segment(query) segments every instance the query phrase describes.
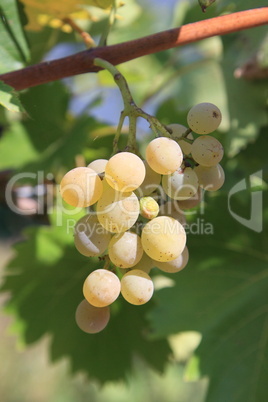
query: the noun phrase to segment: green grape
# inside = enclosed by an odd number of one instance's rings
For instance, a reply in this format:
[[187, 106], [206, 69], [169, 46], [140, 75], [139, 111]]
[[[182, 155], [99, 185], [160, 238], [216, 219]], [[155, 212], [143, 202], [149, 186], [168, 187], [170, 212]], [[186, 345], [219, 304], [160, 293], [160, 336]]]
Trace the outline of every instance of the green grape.
[[187, 117], [187, 121], [189, 126], [191, 130], [198, 134], [208, 134], [216, 130], [219, 126], [222, 118], [221, 113], [217, 106], [213, 104], [209, 103], [201, 103], [192, 107], [188, 113]]
[[135, 233], [129, 232], [125, 232], [113, 236], [110, 242], [108, 247], [108, 251], [109, 257], [113, 264], [114, 264], [118, 267], [123, 268], [128, 268], [132, 267], [139, 262], [143, 254], [143, 250], [141, 242], [141, 238]]
[[123, 232], [129, 229], [134, 225], [138, 218], [140, 209], [139, 205], [139, 201], [136, 195], [132, 192], [128, 193], [124, 193], [118, 192], [113, 189], [104, 181], [104, 188], [103, 193], [100, 199], [97, 204], [97, 216], [100, 223], [104, 228], [110, 232], [114, 233], [118, 233]]
[[184, 200], [193, 196], [197, 192], [198, 186], [198, 180], [197, 176], [195, 172], [192, 168], [185, 168], [183, 169], [179, 169], [170, 175], [163, 176], [162, 181], [162, 186], [165, 193], [171, 198], [177, 200]]
[[225, 176], [224, 171], [220, 164], [211, 167], [207, 167], [200, 165], [196, 166], [194, 170], [197, 174], [200, 187], [201, 187], [208, 191], [216, 191], [220, 188], [221, 188], [224, 183], [225, 179]]
[[145, 272], [141, 270], [132, 269], [123, 276], [121, 280], [121, 293], [125, 300], [132, 304], [137, 305], [141, 305], [147, 303], [151, 298], [153, 294], [154, 288], [153, 282], [149, 275]]
[[177, 201], [177, 208], [182, 210], [194, 208], [195, 207], [201, 203], [203, 199], [204, 191], [201, 187], [200, 188], [199, 186], [197, 191], [192, 197], [185, 200]]
[[110, 317], [110, 310], [109, 306], [103, 307], [96, 307], [92, 305], [86, 300], [84, 299], [78, 306], [76, 310], [75, 317], [76, 322], [79, 328], [83, 331], [90, 334], [94, 334], [102, 331], [107, 325], [109, 321]]
[[108, 160], [106, 159], [98, 159], [96, 160], [95, 160], [90, 163], [89, 163], [87, 167], [92, 169], [98, 174], [104, 173], [105, 172], [105, 168], [108, 162]]
[[159, 215], [162, 216], [168, 216], [178, 220], [179, 223], [184, 226], [186, 224], [186, 220], [185, 215], [180, 209], [178, 202], [174, 200], [170, 200], [165, 203], [161, 205]]
[[[185, 133], [187, 129], [188, 128], [180, 124], [170, 124], [166, 127], [172, 130], [172, 137], [177, 140], [181, 148], [184, 155], [189, 155], [191, 152], [191, 144], [186, 141], [182, 138], [181, 138], [184, 133]], [[193, 140], [194, 138], [191, 132], [185, 137], [188, 139]]]
[[107, 248], [112, 235], [102, 227], [98, 220], [96, 215], [88, 214], [81, 218], [76, 224], [74, 232], [74, 243], [77, 249], [81, 254], [89, 257], [101, 255]]
[[84, 283], [83, 288], [83, 293], [86, 300], [92, 305], [96, 307], [103, 307], [107, 306], [111, 304], [116, 300], [120, 293], [120, 287], [121, 289], [120, 281], [116, 275], [110, 271], [103, 269], [97, 269], [89, 274]]
[[223, 156], [224, 152], [222, 144], [214, 137], [207, 135], [196, 138], [192, 145], [192, 149], [191, 153], [194, 160], [199, 164], [207, 167], [214, 166], [220, 162]]
[[177, 169], [181, 166], [183, 160], [183, 156], [182, 151], [179, 145], [173, 140], [169, 138], [165, 137], [158, 137], [153, 140], [147, 145], [146, 152], [146, 159], [150, 167], [155, 171], [160, 174], [165, 175], [173, 173]]
[[173, 260], [179, 256], [183, 250], [185, 246], [186, 242], [186, 234], [183, 226], [175, 219], [170, 217], [164, 216], [158, 216], [147, 223], [143, 228], [141, 238], [144, 251], [153, 259], [159, 261], [169, 261]]
[[105, 178], [110, 186], [114, 189], [118, 191], [125, 192], [130, 192], [136, 189], [141, 185], [144, 180], [145, 176], [145, 167], [143, 161], [136, 155], [132, 153], [128, 152], [120, 152], [110, 158], [106, 166], [105, 171]]
[[92, 205], [99, 200], [102, 194], [103, 189], [103, 185], [101, 180], [98, 176], [96, 172], [92, 169], [85, 167], [78, 167], [71, 170], [65, 174], [61, 181], [60, 186], [60, 190], [62, 198], [70, 205], [76, 207], [86, 207]]
[[145, 218], [148, 219], [152, 219], [156, 217], [158, 215], [159, 211], [159, 206], [157, 202], [151, 197], [142, 197], [140, 200], [140, 215]]
[[140, 197], [147, 196], [151, 194], [153, 192], [159, 187], [161, 180], [161, 175], [153, 170], [149, 165], [147, 161], [144, 161], [145, 169], [146, 170], [145, 177], [144, 181], [142, 183], [136, 191], [137, 195]]
[[154, 263], [152, 259], [144, 252], [141, 259], [136, 265], [132, 267], [132, 269], [141, 270], [149, 274], [149, 273], [154, 266]]
[[187, 246], [185, 246], [185, 247], [181, 254], [174, 260], [166, 262], [163, 262], [155, 261], [155, 266], [161, 270], [168, 273], [175, 273], [180, 271], [185, 268], [188, 262], [189, 258], [189, 254]]

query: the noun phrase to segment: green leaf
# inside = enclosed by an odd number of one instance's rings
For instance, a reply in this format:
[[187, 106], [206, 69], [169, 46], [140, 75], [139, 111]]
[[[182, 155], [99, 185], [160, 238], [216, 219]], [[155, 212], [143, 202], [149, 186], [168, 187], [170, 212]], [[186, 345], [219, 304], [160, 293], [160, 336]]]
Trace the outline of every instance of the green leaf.
[[7, 128], [2, 137], [0, 143], [0, 152], [1, 156], [0, 163], [0, 169], [9, 169], [20, 168], [25, 164], [37, 159], [40, 156], [33, 146], [27, 132], [22, 125], [18, 122], [14, 122], [11, 126]]
[[266, 32], [266, 28], [260, 27], [257, 29], [233, 35], [223, 39], [225, 56], [222, 62], [222, 69], [228, 101], [228, 112], [230, 120], [230, 128], [227, 137], [227, 147], [229, 156], [233, 157], [235, 155], [249, 143], [253, 141], [257, 136], [261, 127], [268, 124], [268, 116], [266, 108], [267, 102], [268, 84], [267, 80], [263, 80], [249, 81], [242, 78], [240, 79], [235, 77], [235, 72], [236, 68], [240, 67], [253, 56], [255, 55]]
[[25, 111], [19, 99], [18, 95], [14, 89], [8, 85], [7, 86], [4, 82], [0, 81], [0, 105], [1, 105], [7, 109], [12, 112], [21, 112]]
[[16, 319], [14, 327], [19, 336], [26, 344], [30, 344], [38, 340], [46, 334], [51, 334], [51, 357], [53, 361], [68, 356], [73, 372], [84, 370], [91, 378], [95, 378], [103, 382], [110, 380], [118, 380], [126, 377], [132, 368], [133, 359], [137, 353], [150, 365], [158, 371], [163, 371], [165, 363], [171, 351], [165, 340], [148, 340], [146, 334], [148, 330], [144, 315], [152, 305], [138, 307], [130, 305], [121, 298], [112, 306], [110, 322], [104, 331], [95, 335], [89, 335], [82, 332], [77, 326], [74, 319], [76, 307], [83, 298], [82, 291], [83, 282], [90, 272], [101, 265], [96, 259], [89, 259], [80, 255], [74, 247], [72, 233], [67, 233], [67, 222], [72, 225], [79, 216], [65, 215], [62, 222], [59, 221], [61, 214], [53, 218], [53, 226], [28, 229], [26, 234], [28, 240], [16, 245], [16, 256], [9, 264], [1, 291], [9, 291], [12, 295], [6, 306], [6, 311], [14, 315]]
[[0, 73], [2, 73], [21, 68], [29, 58], [29, 50], [27, 41], [24, 34], [20, 19], [20, 13], [18, 9], [18, 4], [17, 0], [0, 0]]
[[[268, 271], [267, 236], [268, 210], [253, 210], [253, 216], [263, 214], [264, 226], [262, 233], [258, 233], [243, 226], [231, 216], [227, 197], [221, 189], [221, 194], [206, 198], [205, 213], [192, 220], [192, 228], [188, 237], [188, 246], [190, 254], [189, 265], [182, 272], [172, 276], [175, 282], [174, 287], [160, 290], [156, 295], [157, 304], [150, 314], [153, 336], [158, 339], [182, 331], [199, 331], [202, 336], [202, 341], [189, 365], [188, 379], [194, 379], [199, 372], [201, 376], [209, 378], [210, 384], [206, 402], [226, 402], [226, 394], [229, 402], [237, 402], [266, 401], [267, 397], [268, 341], [267, 335], [268, 321], [267, 299], [268, 285]], [[251, 198], [251, 192], [244, 191], [232, 196], [230, 209], [241, 217], [249, 218]], [[213, 234], [206, 233], [205, 228], [212, 224]], [[267, 205], [267, 191], [263, 203]]]

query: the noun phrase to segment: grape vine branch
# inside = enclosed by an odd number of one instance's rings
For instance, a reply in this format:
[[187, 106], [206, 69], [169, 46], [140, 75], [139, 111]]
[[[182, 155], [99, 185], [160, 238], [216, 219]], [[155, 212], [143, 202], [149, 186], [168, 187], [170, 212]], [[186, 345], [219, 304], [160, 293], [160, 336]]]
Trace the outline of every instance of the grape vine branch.
[[21, 90], [45, 83], [80, 74], [92, 72], [97, 72], [102, 68], [94, 64], [94, 58], [100, 58], [106, 60], [113, 65], [117, 65], [134, 59], [143, 56], [198, 41], [207, 38], [215, 36], [228, 34], [255, 27], [268, 24], [268, 7], [261, 7], [200, 21], [154, 34], [134, 40], [109, 46], [99, 47], [83, 51], [67, 57], [47, 62], [44, 62], [11, 72], [0, 75], [0, 79], [17, 90]]

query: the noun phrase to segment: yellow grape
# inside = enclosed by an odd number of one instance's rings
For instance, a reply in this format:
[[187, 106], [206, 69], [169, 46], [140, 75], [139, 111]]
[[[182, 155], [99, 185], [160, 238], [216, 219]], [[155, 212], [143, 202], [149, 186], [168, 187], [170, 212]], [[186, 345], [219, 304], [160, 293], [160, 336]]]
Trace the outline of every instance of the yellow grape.
[[77, 249], [80, 253], [88, 257], [97, 256], [101, 255], [107, 248], [112, 235], [111, 233], [105, 230], [99, 222], [96, 215], [88, 214], [81, 218], [76, 224], [74, 232], [74, 242]]
[[[186, 141], [182, 138], [181, 137], [186, 131], [187, 129], [188, 128], [180, 124], [170, 124], [166, 127], [172, 130], [172, 137], [176, 139], [182, 150], [184, 155], [189, 155], [191, 152], [191, 144]], [[188, 139], [193, 140], [194, 138], [191, 132], [185, 137]]]
[[104, 173], [105, 172], [105, 168], [108, 162], [108, 160], [106, 159], [98, 159], [96, 160], [95, 160], [90, 163], [89, 163], [87, 167], [92, 169], [98, 174]]
[[124, 268], [128, 268], [132, 267], [139, 262], [143, 254], [143, 250], [141, 242], [141, 238], [135, 233], [129, 232], [125, 232], [113, 236], [109, 244], [108, 248], [108, 252], [110, 259], [117, 267]]
[[145, 160], [144, 162], [146, 174], [145, 172], [145, 179], [135, 192], [140, 197], [146, 196], [151, 194], [153, 192], [159, 187], [161, 180], [161, 175], [153, 170], [149, 165], [147, 161]]
[[169, 138], [165, 137], [158, 137], [153, 140], [147, 145], [146, 152], [146, 159], [150, 167], [155, 171], [160, 174], [165, 175], [173, 173], [177, 169], [181, 166], [183, 160], [183, 156], [182, 151], [180, 147], [177, 142]]
[[207, 167], [214, 166], [220, 162], [223, 156], [224, 152], [222, 144], [214, 137], [207, 135], [196, 138], [192, 145], [192, 151], [191, 151], [193, 159], [199, 164]]
[[209, 103], [201, 103], [192, 107], [188, 113], [187, 117], [187, 121], [189, 126], [191, 130], [198, 134], [208, 134], [216, 130], [219, 126], [221, 122], [222, 118], [221, 112], [218, 107], [213, 104]]
[[163, 176], [162, 180], [162, 184], [164, 192], [171, 198], [178, 200], [184, 200], [189, 198], [193, 196], [197, 192], [198, 186], [198, 178], [195, 172], [192, 168], [186, 168], [184, 169], [179, 169], [170, 175]]
[[123, 232], [129, 229], [134, 225], [138, 218], [140, 209], [139, 205], [139, 201], [137, 197], [133, 192], [129, 193], [124, 193], [118, 192], [113, 189], [106, 183], [104, 183], [104, 188], [103, 193], [100, 199], [97, 204], [97, 216], [100, 223], [104, 228], [110, 232], [114, 233], [118, 233]]
[[140, 305], [144, 304], [150, 300], [153, 294], [154, 288], [153, 282], [149, 275], [145, 272], [141, 270], [132, 269], [123, 276], [121, 280], [121, 293], [125, 300], [132, 304], [136, 305]]
[[92, 305], [96, 307], [103, 307], [107, 306], [111, 304], [116, 300], [120, 293], [120, 281], [116, 275], [110, 271], [103, 269], [97, 269], [89, 274], [84, 283], [83, 288], [83, 293], [86, 300]]
[[101, 180], [95, 171], [89, 168], [85, 167], [78, 167], [71, 170], [65, 174], [61, 181], [60, 186], [60, 190], [62, 198], [70, 205], [76, 207], [86, 207], [92, 205], [99, 200], [102, 194], [103, 190], [103, 185]]
[[186, 234], [183, 226], [175, 219], [170, 217], [164, 216], [159, 216], [146, 223], [143, 229], [141, 237], [142, 241], [142, 245], [145, 252], [153, 259], [159, 261], [169, 261], [173, 260], [179, 256], [183, 250], [185, 246], [186, 242]]
[[220, 164], [210, 167], [205, 167], [201, 165], [198, 165], [198, 166], [194, 168], [195, 173], [197, 174], [200, 187], [201, 187], [208, 191], [216, 191], [220, 188], [221, 188], [224, 183], [225, 179], [225, 174], [223, 169]]
[[79, 328], [83, 331], [90, 334], [94, 334], [102, 331], [107, 325], [109, 321], [110, 317], [110, 310], [109, 306], [103, 307], [96, 307], [92, 305], [86, 300], [84, 299], [78, 306], [76, 310], [75, 317], [76, 322]]
[[188, 262], [189, 258], [189, 254], [187, 246], [185, 246], [185, 247], [181, 254], [174, 260], [166, 262], [163, 262], [155, 261], [155, 266], [161, 270], [168, 273], [175, 273], [180, 271], [185, 268]]
[[145, 167], [143, 161], [136, 155], [132, 153], [128, 152], [120, 152], [110, 158], [105, 168], [105, 178], [110, 186], [114, 189], [118, 191], [126, 192], [130, 192], [138, 188], [142, 183], [145, 177]]

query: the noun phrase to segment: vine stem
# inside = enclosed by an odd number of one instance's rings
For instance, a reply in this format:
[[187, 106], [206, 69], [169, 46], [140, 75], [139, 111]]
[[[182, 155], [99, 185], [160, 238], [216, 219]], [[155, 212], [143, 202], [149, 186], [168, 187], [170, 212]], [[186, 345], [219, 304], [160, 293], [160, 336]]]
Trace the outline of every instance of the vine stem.
[[20, 70], [7, 73], [0, 75], [0, 79], [17, 90], [20, 90], [67, 77], [90, 72], [96, 72], [102, 69], [94, 64], [94, 58], [101, 58], [115, 65], [143, 56], [180, 46], [218, 35], [223, 35], [267, 24], [268, 22], [268, 7], [262, 7], [234, 13], [200, 21], [130, 41], [110, 46], [99, 47], [81, 52], [68, 57], [63, 58], [30, 66]]
[[124, 105], [124, 109], [121, 114], [113, 144], [113, 154], [118, 153], [118, 143], [121, 132], [125, 118], [128, 117], [129, 121], [129, 129], [128, 140], [126, 150], [138, 154], [138, 150], [136, 146], [136, 132], [137, 118], [141, 117], [145, 119], [149, 122], [150, 126], [157, 136], [159, 135], [166, 136], [170, 137], [171, 135], [167, 128], [158, 121], [155, 117], [150, 115], [137, 106], [132, 96], [125, 77], [121, 74], [117, 68], [107, 61], [99, 58], [95, 58], [94, 63], [95, 65], [103, 68], [110, 72], [121, 93]]

